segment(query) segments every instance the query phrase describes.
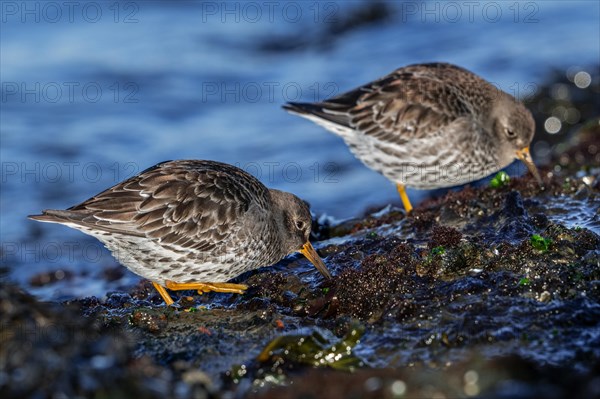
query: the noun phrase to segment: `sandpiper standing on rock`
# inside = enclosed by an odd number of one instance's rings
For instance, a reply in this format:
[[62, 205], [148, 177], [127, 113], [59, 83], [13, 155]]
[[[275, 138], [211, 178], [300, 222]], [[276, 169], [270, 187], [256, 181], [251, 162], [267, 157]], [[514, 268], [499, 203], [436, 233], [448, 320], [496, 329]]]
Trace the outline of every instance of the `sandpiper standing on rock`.
[[312, 103], [288, 103], [283, 107], [288, 111], [309, 119], [342, 137], [356, 157], [369, 167], [379, 172], [396, 184], [406, 211], [413, 209], [404, 188], [431, 189], [455, 186], [477, 180], [506, 167], [517, 158], [523, 161], [542, 186], [542, 181], [529, 153], [529, 146], [534, 135], [535, 125], [531, 113], [516, 99], [466, 69], [446, 63], [428, 63], [403, 67], [382, 78], [322, 102]]
[[219, 162], [198, 160], [180, 160], [160, 163], [134, 176], [67, 210], [47, 210], [30, 218], [38, 221], [63, 224], [93, 236], [102, 241], [118, 260], [133, 272], [151, 281], [166, 303], [170, 305], [174, 303], [166, 290], [190, 290], [241, 293], [246, 289], [246, 285], [225, 283], [244, 272], [276, 263], [287, 255], [299, 251], [305, 255], [326, 278], [332, 277], [310, 243], [311, 217], [308, 204], [292, 194], [268, 188], [251, 175], [236, 167]]

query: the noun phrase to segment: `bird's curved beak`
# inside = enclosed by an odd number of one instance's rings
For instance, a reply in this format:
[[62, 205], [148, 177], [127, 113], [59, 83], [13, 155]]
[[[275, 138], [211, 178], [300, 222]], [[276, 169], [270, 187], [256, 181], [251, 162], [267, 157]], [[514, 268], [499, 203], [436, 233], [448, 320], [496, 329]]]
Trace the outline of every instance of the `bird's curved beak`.
[[540, 175], [531, 157], [529, 147], [524, 148], [516, 152], [517, 157], [524, 163], [537, 181], [539, 185], [543, 188], [543, 183]]
[[300, 251], [316, 268], [320, 273], [328, 279], [332, 279], [332, 276], [326, 267], [324, 263], [316, 252], [314, 248], [308, 240], [303, 246]]

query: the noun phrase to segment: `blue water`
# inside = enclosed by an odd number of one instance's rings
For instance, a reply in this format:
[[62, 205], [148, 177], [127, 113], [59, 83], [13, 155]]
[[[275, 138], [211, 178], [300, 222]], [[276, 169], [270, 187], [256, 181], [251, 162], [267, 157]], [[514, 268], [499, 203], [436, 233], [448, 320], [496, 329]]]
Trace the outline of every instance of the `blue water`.
[[[326, 214], [339, 219], [354, 216], [373, 206], [400, 202], [392, 184], [354, 159], [340, 138], [307, 121], [284, 112], [280, 107], [286, 101], [323, 99], [390, 72], [397, 67], [415, 62], [444, 61], [462, 65], [522, 98], [552, 69], [594, 65], [600, 59], [600, 13], [597, 1], [484, 2], [385, 2], [389, 18], [331, 35], [366, 2], [197, 2], [187, 1], [79, 2], [70, 7], [61, 2], [3, 2], [0, 42], [1, 106], [1, 217], [2, 265], [12, 268], [11, 277], [24, 283], [36, 272], [61, 268], [75, 271], [68, 290], [41, 293], [45, 296], [100, 294], [105, 288], [91, 284], [99, 271], [115, 263], [107, 254], [82, 256], [82, 248], [97, 250], [97, 242], [62, 226], [40, 225], [24, 217], [45, 208], [66, 208], [156, 163], [169, 159], [212, 159], [242, 166], [269, 186], [290, 191], [309, 201], [316, 215]], [[417, 201], [427, 193], [411, 192], [411, 197]]]

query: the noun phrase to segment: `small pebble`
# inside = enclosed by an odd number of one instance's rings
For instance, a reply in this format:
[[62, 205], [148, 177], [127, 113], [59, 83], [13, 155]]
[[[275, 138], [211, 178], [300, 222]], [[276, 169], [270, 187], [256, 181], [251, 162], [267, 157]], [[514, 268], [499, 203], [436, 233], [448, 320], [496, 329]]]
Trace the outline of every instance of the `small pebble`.
[[550, 301], [552, 297], [552, 295], [547, 291], [543, 291], [538, 297], [538, 301], [541, 302], [545, 303]]

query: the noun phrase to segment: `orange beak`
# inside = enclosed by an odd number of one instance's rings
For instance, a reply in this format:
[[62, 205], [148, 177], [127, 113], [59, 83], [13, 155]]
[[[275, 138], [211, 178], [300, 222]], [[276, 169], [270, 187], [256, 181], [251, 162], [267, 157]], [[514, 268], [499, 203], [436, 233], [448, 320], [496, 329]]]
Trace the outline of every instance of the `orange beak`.
[[542, 188], [544, 187], [541, 177], [531, 157], [529, 147], [526, 147], [516, 152], [517, 157], [524, 163]]
[[300, 251], [316, 268], [320, 273], [328, 279], [332, 279], [332, 276], [326, 267], [324, 263], [316, 252], [314, 248], [308, 240], [303, 246]]

